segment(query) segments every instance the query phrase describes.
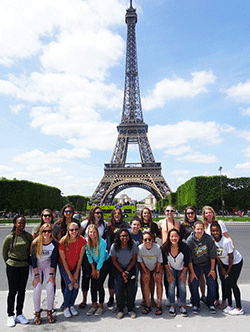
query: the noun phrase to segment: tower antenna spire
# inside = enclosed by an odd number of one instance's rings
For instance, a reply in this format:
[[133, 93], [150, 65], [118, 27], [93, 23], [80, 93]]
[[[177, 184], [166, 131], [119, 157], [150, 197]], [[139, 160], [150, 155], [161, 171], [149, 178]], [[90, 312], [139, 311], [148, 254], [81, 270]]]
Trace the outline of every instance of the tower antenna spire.
[[132, 4], [132, 0], [130, 0], [130, 8], [133, 8]]

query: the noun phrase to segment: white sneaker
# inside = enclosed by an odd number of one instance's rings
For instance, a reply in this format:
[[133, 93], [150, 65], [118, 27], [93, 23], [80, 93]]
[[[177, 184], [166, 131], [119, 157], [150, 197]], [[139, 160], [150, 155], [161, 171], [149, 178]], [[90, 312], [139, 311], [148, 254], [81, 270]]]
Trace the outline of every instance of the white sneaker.
[[234, 309], [229, 312], [229, 314], [234, 316], [237, 315], [243, 315], [244, 313], [244, 311], [245, 310], [236, 308]]
[[122, 312], [118, 312], [116, 316], [117, 319], [122, 319], [124, 317], [124, 313]]
[[73, 305], [72, 307], [71, 305], [70, 310], [70, 311], [73, 316], [77, 316], [78, 314], [78, 312]]
[[67, 318], [70, 318], [72, 316], [69, 308], [65, 308], [63, 314], [64, 312], [64, 316]]
[[97, 308], [91, 307], [87, 313], [85, 314], [89, 316], [90, 316], [94, 314], [96, 312]]
[[231, 306], [227, 306], [223, 311], [225, 313], [229, 313], [233, 310], [235, 309]]
[[99, 316], [103, 314], [103, 308], [98, 307], [98, 308], [95, 313], [95, 316]]
[[134, 311], [130, 311], [129, 313], [128, 311], [128, 315], [133, 319], [137, 318], [136, 317], [136, 313]]
[[16, 325], [15, 318], [14, 316], [8, 316], [7, 321], [7, 326], [10, 327], [14, 327]]
[[17, 323], [26, 324], [30, 323], [29, 322], [28, 318], [27, 320], [22, 314], [20, 315], [18, 315], [15, 320], [16, 320]]

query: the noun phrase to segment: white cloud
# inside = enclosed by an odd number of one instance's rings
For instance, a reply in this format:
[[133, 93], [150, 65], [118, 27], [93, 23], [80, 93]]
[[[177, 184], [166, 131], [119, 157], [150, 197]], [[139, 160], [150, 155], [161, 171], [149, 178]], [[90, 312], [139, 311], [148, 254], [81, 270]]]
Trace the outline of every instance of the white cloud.
[[197, 152], [193, 152], [181, 157], [177, 157], [176, 159], [181, 162], [192, 163], [214, 163], [218, 162], [218, 158], [214, 155], [208, 154], [203, 154], [198, 151]]
[[250, 116], [250, 107], [246, 109], [245, 109], [241, 107], [239, 110], [241, 111], [242, 115], [246, 116]]
[[250, 157], [250, 147], [249, 145], [246, 149], [242, 150], [242, 152], [246, 157]]
[[224, 91], [229, 97], [233, 99], [237, 102], [241, 102], [250, 103], [250, 80], [248, 80], [244, 83], [241, 82], [237, 85], [235, 85], [228, 89]]
[[237, 131], [238, 137], [242, 137], [243, 138], [247, 141], [250, 142], [250, 131], [245, 131], [247, 130], [242, 131], [238, 130], [240, 131]]
[[245, 172], [249, 172], [250, 170], [250, 162], [245, 162], [247, 163], [237, 164], [236, 163], [235, 169]]
[[1, 173], [8, 172], [12, 172], [14, 169], [11, 167], [3, 165], [0, 165], [0, 171]]
[[176, 156], [181, 155], [190, 151], [191, 151], [191, 147], [189, 146], [179, 146], [179, 147], [167, 149], [165, 152], [167, 155], [171, 155]]
[[190, 171], [188, 170], [175, 170], [170, 173], [172, 175], [185, 175], [190, 173]]
[[213, 145], [221, 143], [223, 140], [220, 136], [221, 127], [215, 121], [203, 122], [183, 121], [173, 125], [159, 125], [153, 126], [149, 128], [149, 135], [151, 144], [153, 148], [157, 149], [170, 148], [175, 148], [184, 145], [193, 140], [197, 141], [204, 142], [209, 145]]
[[16, 115], [18, 115], [22, 109], [26, 108], [27, 107], [23, 104], [20, 104], [16, 105], [10, 105], [11, 114], [12, 113]]
[[163, 107], [168, 100], [182, 98], [192, 98], [201, 93], [208, 93], [207, 85], [215, 83], [216, 78], [212, 71], [203, 71], [191, 73], [192, 79], [186, 82], [183, 78], [175, 77], [171, 80], [166, 78], [156, 84], [154, 90], [149, 91], [147, 96], [142, 99], [143, 108], [146, 110], [151, 110], [158, 107]]

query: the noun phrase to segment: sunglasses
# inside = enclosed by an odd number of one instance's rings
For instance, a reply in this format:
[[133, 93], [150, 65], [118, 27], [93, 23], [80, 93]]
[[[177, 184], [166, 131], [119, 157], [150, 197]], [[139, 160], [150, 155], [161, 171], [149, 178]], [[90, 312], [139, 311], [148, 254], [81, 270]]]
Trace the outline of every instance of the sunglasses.
[[95, 212], [95, 214], [102, 214], [102, 212]]
[[128, 235], [120, 235], [120, 237], [128, 237]]
[[67, 214], [69, 213], [73, 213], [73, 211], [71, 210], [67, 210], [63, 211]]
[[166, 212], [171, 213], [175, 212], [173, 211], [175, 210], [171, 210], [167, 209]]
[[151, 242], [153, 240], [150, 238], [146, 238], [142, 240], [145, 242]]
[[43, 215], [46, 219], [47, 217], [51, 217], [53, 216], [49, 214], [45, 214]]
[[188, 212], [185, 214], [189, 215], [193, 215], [195, 213], [193, 212]]
[[53, 232], [50, 230], [43, 230], [42, 233], [49, 233], [49, 234]]
[[77, 228], [73, 229], [71, 229], [68, 231], [73, 232], [75, 232], [73, 231], [78, 232], [79, 229]]

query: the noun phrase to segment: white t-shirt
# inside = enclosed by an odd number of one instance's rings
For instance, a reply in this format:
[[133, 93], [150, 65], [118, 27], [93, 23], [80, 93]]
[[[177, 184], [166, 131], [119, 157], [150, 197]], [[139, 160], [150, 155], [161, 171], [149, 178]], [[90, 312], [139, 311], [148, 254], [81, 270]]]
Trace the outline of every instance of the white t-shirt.
[[[227, 231], [226, 225], [225, 224], [222, 220], [218, 220], [218, 223], [220, 226], [222, 234], [226, 233]], [[211, 225], [212, 224], [208, 223], [208, 226], [206, 230], [204, 231], [209, 235], [211, 235]]]
[[229, 265], [229, 258], [228, 254], [233, 253], [233, 265], [237, 264], [242, 260], [242, 256], [241, 255], [237, 250], [233, 250], [233, 247], [231, 241], [223, 235], [220, 241], [218, 242], [215, 241], [215, 243], [217, 247], [217, 255], [223, 264], [228, 265]]
[[151, 271], [152, 271], [155, 269], [158, 262], [162, 263], [163, 262], [162, 253], [159, 245], [153, 242], [153, 244], [152, 248], [148, 250], [144, 244], [140, 244], [138, 248], [139, 250], [137, 258], [137, 260], [140, 264], [140, 262], [144, 262], [147, 268]]

